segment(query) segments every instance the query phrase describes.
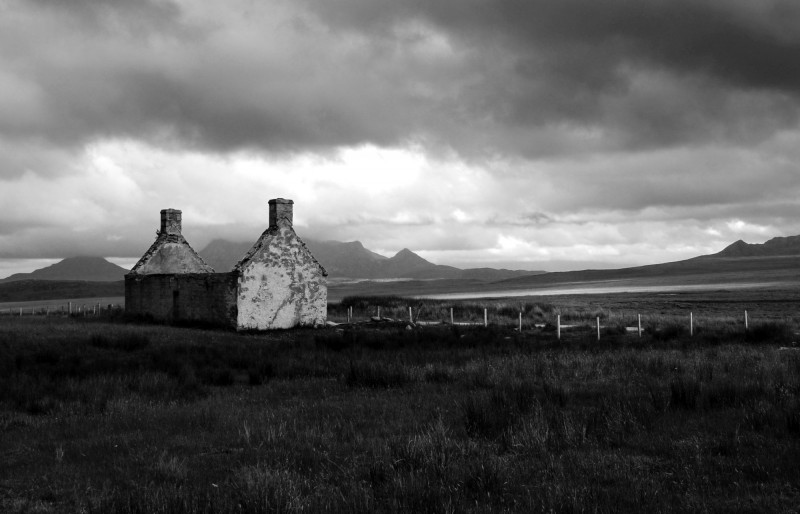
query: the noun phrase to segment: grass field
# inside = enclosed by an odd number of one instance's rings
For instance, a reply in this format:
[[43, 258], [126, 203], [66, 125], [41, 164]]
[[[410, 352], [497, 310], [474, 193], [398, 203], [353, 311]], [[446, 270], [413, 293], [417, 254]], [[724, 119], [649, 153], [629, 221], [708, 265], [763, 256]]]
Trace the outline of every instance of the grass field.
[[[692, 337], [669, 319], [684, 314], [684, 303], [658, 311], [663, 318], [638, 337], [619, 330], [629, 315], [654, 299], [614, 297], [598, 305], [591, 300], [545, 303], [490, 303], [496, 315], [489, 328], [431, 327], [408, 329], [405, 323], [251, 334], [129, 323], [120, 316], [89, 318], [3, 317], [0, 329], [0, 512], [631, 512], [793, 512], [800, 504], [800, 352], [792, 349], [798, 327], [790, 319], [791, 299], [761, 298], [759, 306], [775, 308], [745, 331], [707, 297], [706, 326]], [[567, 331], [559, 342], [549, 326], [517, 332], [510, 328], [520, 309], [545, 321], [557, 311], [576, 320], [607, 319], [600, 344], [591, 329]], [[408, 300], [353, 298], [331, 306], [331, 317], [342, 316], [350, 304], [367, 316], [382, 302], [385, 315], [394, 300], [400, 315]], [[427, 316], [449, 315], [449, 306], [432, 302], [412, 306]], [[478, 302], [461, 305], [464, 318], [484, 307]], [[693, 310], [703, 298], [689, 301]]]

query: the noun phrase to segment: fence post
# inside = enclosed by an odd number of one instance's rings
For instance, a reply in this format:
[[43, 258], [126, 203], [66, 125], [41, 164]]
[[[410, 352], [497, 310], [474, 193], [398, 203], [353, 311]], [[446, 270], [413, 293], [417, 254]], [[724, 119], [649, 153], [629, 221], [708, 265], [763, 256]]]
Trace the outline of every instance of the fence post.
[[484, 327], [488, 327], [488, 310], [486, 307], [484, 310]]
[[412, 307], [410, 305], [408, 308], [409, 318], [409, 322], [412, 323], [413, 323]]
[[72, 313], [72, 301], [68, 302], [68, 314], [71, 315]]
[[557, 339], [560, 340], [561, 332], [560, 315], [561, 314], [557, 315]]
[[693, 337], [693, 314], [694, 313], [690, 312], [690, 337]]
[[522, 312], [520, 312], [519, 315], [519, 332], [522, 333]]
[[638, 335], [640, 338], [642, 333], [641, 322], [641, 314], [638, 314]]
[[450, 308], [450, 313], [451, 325], [454, 325], [454, 320], [453, 307]]
[[745, 329], [747, 332], [748, 328], [748, 314], [746, 309], [744, 312], [744, 319]]
[[378, 306], [377, 309], [377, 316], [379, 320], [381, 319], [380, 308], [380, 306]]
[[599, 315], [596, 319], [597, 337], [597, 339], [599, 342], [601, 337], [600, 332], [600, 319]]

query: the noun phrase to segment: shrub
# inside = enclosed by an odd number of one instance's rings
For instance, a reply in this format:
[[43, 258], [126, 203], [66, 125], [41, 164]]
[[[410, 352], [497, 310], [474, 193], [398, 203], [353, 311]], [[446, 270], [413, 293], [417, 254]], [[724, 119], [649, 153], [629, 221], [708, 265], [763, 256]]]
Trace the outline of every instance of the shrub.
[[386, 388], [400, 387], [410, 380], [402, 366], [394, 364], [379, 363], [363, 361], [351, 361], [348, 372], [345, 379], [346, 384], [351, 387]]
[[127, 352], [132, 352], [140, 350], [148, 346], [150, 342], [148, 337], [142, 334], [126, 332], [116, 337], [112, 337], [104, 334], [94, 334], [89, 337], [89, 345], [98, 348], [113, 350], [121, 350]]
[[686, 326], [678, 324], [669, 324], [647, 331], [654, 341], [670, 341], [688, 336], [689, 331]]
[[786, 323], [770, 322], [761, 323], [753, 324], [746, 333], [745, 340], [751, 343], [786, 343], [792, 341], [792, 331]]
[[248, 381], [250, 385], [260, 385], [270, 380], [274, 375], [273, 367], [271, 363], [262, 361], [262, 362], [253, 363], [248, 368]]
[[463, 414], [465, 428], [468, 434], [489, 439], [496, 439], [519, 422], [522, 416], [528, 412], [536, 403], [536, 391], [530, 383], [520, 381], [501, 385], [489, 393], [479, 393], [470, 395], [459, 404]]
[[670, 385], [671, 397], [670, 405], [674, 408], [680, 408], [688, 410], [694, 410], [698, 408], [701, 388], [700, 382], [692, 378], [683, 377], [672, 381]]

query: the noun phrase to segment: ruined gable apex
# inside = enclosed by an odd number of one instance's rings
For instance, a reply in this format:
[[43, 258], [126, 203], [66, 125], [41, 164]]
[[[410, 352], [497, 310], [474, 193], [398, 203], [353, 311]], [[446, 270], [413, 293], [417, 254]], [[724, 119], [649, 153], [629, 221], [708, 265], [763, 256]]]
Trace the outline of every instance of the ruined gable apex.
[[233, 271], [241, 271], [249, 262], [265, 258], [267, 252], [274, 253], [283, 249], [293, 248], [314, 263], [323, 277], [327, 277], [328, 273], [322, 265], [315, 258], [305, 243], [296, 233], [293, 228], [293, 201], [281, 198], [269, 200], [269, 226], [245, 255], [234, 267]]
[[174, 209], [163, 209], [161, 213], [161, 224], [156, 240], [132, 269], [129, 275], [168, 274], [183, 273], [214, 273], [214, 269], [206, 263], [189, 244], [181, 234], [182, 226], [182, 211]]

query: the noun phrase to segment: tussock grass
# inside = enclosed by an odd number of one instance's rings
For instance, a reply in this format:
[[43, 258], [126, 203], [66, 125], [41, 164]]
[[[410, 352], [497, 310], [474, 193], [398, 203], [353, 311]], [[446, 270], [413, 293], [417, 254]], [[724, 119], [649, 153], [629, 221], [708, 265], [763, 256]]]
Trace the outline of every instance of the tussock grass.
[[[682, 329], [648, 328], [641, 337], [609, 328], [599, 344], [590, 330], [565, 333], [561, 342], [547, 329], [520, 333], [496, 324], [489, 327], [428, 327], [406, 330], [405, 325], [247, 334], [66, 318], [46, 320], [0, 319], [0, 482], [11, 485], [0, 502], [1, 511], [170, 512], [501, 512], [598, 511], [719, 512], [759, 510], [790, 511], [800, 502], [800, 493], [789, 484], [800, 483], [800, 352], [779, 349], [794, 330], [773, 322], [763, 329], [754, 323], [749, 338], [726, 322], [707, 324], [692, 338]], [[546, 304], [530, 307], [548, 315]]]

